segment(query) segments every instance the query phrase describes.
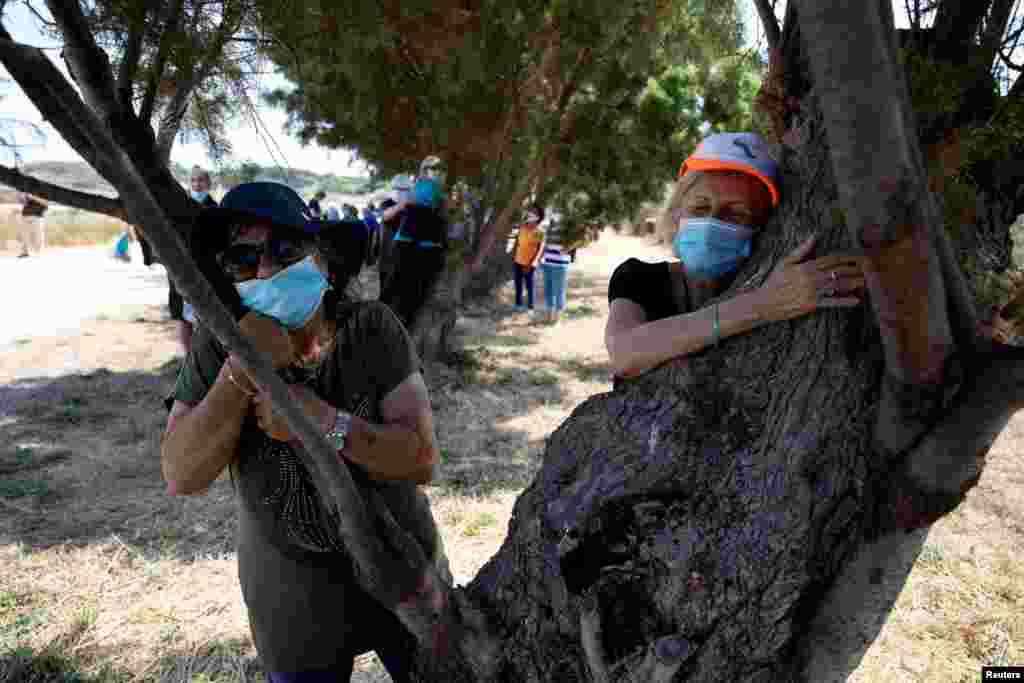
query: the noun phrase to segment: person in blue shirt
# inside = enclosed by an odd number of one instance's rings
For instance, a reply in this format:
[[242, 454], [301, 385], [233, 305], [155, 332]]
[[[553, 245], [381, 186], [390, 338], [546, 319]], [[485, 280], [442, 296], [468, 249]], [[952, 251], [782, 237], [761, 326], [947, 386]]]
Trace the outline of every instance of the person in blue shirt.
[[398, 228], [393, 240], [390, 269], [381, 289], [380, 300], [389, 305], [406, 327], [411, 329], [424, 303], [431, 293], [445, 265], [448, 223], [446, 219], [443, 194], [445, 176], [442, 161], [436, 156], [429, 156], [421, 163], [411, 196], [404, 198], [381, 215], [381, 222], [398, 220]]

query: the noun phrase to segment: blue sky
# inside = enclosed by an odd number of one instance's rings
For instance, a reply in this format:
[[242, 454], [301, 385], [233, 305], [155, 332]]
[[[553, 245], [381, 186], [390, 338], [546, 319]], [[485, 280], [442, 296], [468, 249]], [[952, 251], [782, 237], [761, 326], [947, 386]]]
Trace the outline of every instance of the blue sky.
[[[283, 130], [286, 118], [283, 111], [265, 107], [259, 112], [267, 130], [261, 135], [247, 122], [239, 120], [229, 136], [236, 152], [228, 162], [252, 161], [266, 165], [281, 163], [282, 154], [287, 165], [320, 173], [336, 173], [344, 175], [367, 175], [366, 166], [359, 162], [352, 163], [352, 155], [344, 150], [331, 150], [313, 145], [303, 147]], [[0, 119], [37, 124], [45, 134], [45, 144], [39, 145], [27, 126], [21, 125], [15, 132], [16, 143], [34, 143], [22, 150], [23, 161], [78, 161], [82, 160], [42, 118], [39, 112], [16, 83], [0, 84]], [[40, 33], [37, 21], [21, 2], [9, 2], [3, 14], [4, 25], [16, 41], [42, 48], [60, 70], [67, 76], [67, 72], [59, 56], [60, 44]], [[195, 164], [216, 168], [201, 144], [185, 144], [179, 138], [172, 151], [172, 160], [188, 166]], [[282, 79], [276, 76], [265, 76], [261, 87], [267, 89], [280, 84]], [[11, 164], [13, 159], [0, 159], [0, 163]], [[6, 77], [6, 72], [0, 67], [0, 72]]]

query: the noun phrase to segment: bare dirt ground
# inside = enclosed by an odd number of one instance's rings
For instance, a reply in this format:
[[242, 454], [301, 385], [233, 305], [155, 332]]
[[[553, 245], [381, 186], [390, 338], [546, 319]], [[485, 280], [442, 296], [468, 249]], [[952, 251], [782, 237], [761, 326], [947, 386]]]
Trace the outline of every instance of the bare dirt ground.
[[[230, 482], [221, 479], [203, 496], [173, 499], [164, 494], [159, 470], [158, 439], [166, 416], [160, 401], [172, 386], [177, 365], [172, 324], [160, 306], [132, 305], [83, 323], [75, 335], [21, 338], [0, 357], [0, 515], [0, 681], [261, 681], [236, 577], [233, 546], [235, 519]], [[666, 252], [646, 240], [609, 234], [583, 252], [570, 275], [568, 315], [557, 328], [538, 324], [529, 314], [512, 312], [510, 285], [492, 303], [464, 309], [457, 328], [465, 350], [460, 367], [429, 366], [428, 377], [444, 461], [438, 478], [428, 490], [458, 584], [467, 582], [503, 541], [514, 500], [539, 467], [546, 437], [588, 396], [611, 388], [603, 341], [607, 279], [618, 263], [632, 256], [658, 261]], [[992, 449], [984, 477], [961, 508], [935, 525], [888, 621], [851, 681], [976, 681], [983, 664], [1024, 664], [1024, 572], [1012, 555], [1024, 540], [1024, 471], [1017, 456], [1024, 441], [1024, 420], [1017, 418]], [[360, 658], [353, 681], [365, 683], [390, 680], [371, 653]], [[370, 297], [376, 288], [372, 270], [363, 286]]]

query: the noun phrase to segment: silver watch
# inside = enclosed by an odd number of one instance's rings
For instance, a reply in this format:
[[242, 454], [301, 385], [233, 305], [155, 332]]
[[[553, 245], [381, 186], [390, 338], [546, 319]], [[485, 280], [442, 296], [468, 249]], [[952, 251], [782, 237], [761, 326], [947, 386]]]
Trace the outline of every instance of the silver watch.
[[340, 451], [346, 444], [351, 425], [352, 415], [342, 410], [338, 410], [336, 419], [330, 430], [326, 433], [325, 437], [329, 443], [336, 451]]

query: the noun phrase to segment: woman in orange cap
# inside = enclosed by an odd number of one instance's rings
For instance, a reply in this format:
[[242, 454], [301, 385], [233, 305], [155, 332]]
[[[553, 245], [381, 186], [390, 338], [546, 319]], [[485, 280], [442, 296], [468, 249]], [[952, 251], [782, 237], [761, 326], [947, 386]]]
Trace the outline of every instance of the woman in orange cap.
[[646, 263], [631, 258], [617, 268], [609, 282], [609, 314], [604, 338], [616, 380], [640, 375], [673, 358], [698, 352], [726, 337], [744, 333], [763, 324], [796, 318], [823, 308], [858, 306], [864, 285], [861, 257], [836, 254], [807, 261], [816, 243], [812, 236], [784, 259], [761, 287], [708, 306], [729, 285], [740, 265], [750, 255], [752, 242], [779, 202], [778, 170], [761, 136], [748, 133], [722, 133], [706, 137], [680, 168], [678, 181], [663, 221], [671, 222], [674, 235], [672, 245], [679, 262]]

